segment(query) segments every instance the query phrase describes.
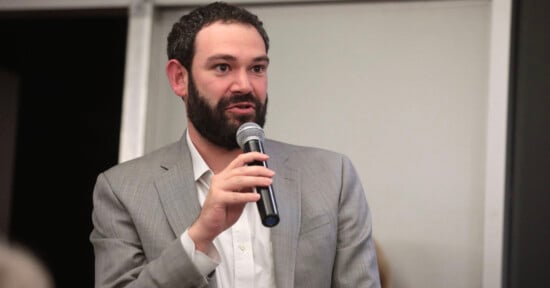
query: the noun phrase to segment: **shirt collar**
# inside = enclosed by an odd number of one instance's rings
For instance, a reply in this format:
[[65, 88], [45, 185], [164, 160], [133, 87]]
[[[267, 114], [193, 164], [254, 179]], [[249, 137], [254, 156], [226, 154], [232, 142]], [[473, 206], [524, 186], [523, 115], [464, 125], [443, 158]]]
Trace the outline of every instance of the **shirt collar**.
[[187, 131], [186, 129], [186, 138], [189, 149], [191, 156], [193, 166], [194, 180], [197, 181], [206, 173], [211, 171], [211, 170], [199, 153], [190, 138], [188, 129]]

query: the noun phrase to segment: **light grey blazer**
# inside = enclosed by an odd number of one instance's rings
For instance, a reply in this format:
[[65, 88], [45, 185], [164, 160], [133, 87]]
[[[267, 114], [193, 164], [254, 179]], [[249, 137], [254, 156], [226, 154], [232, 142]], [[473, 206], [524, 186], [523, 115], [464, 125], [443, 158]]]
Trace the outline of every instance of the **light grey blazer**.
[[[268, 166], [276, 172], [273, 185], [281, 218], [280, 222], [271, 232], [276, 285], [280, 288], [325, 287], [380, 287], [375, 249], [371, 235], [371, 216], [359, 178], [348, 158], [339, 154], [319, 149], [302, 147], [266, 140], [264, 144], [266, 154], [270, 155]], [[183, 249], [179, 237], [196, 219], [200, 211], [200, 207], [193, 175], [192, 164], [186, 140], [184, 136], [179, 141], [142, 157], [116, 166], [99, 175], [95, 187], [93, 197], [94, 208], [92, 216], [94, 228], [90, 236], [95, 255], [95, 287], [141, 287], [145, 288], [164, 287], [208, 287], [210, 279], [202, 277]]]

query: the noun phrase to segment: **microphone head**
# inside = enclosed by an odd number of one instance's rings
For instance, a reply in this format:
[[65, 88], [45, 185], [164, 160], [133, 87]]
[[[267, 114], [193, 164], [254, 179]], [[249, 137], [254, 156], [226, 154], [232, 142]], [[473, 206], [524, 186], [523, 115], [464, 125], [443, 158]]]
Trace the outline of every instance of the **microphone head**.
[[251, 140], [257, 140], [261, 142], [263, 141], [265, 135], [263, 129], [257, 124], [253, 122], [247, 122], [241, 125], [236, 133], [236, 139], [239, 146], [243, 149], [245, 143]]

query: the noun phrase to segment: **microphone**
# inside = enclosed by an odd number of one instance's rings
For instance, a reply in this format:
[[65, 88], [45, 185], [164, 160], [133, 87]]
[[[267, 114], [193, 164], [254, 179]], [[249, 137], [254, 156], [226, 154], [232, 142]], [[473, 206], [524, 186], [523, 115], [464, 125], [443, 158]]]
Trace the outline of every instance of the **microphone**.
[[[259, 186], [255, 188], [256, 192], [260, 194], [261, 198], [258, 200], [257, 205], [261, 220], [263, 225], [267, 227], [273, 227], [277, 225], [280, 220], [276, 201], [272, 185], [267, 186]], [[263, 129], [257, 124], [253, 122], [247, 122], [240, 126], [236, 134], [237, 143], [242, 148], [245, 153], [250, 152], [257, 152], [264, 153], [263, 145], [264, 133]], [[248, 163], [248, 165], [254, 165], [268, 167], [266, 161], [253, 161], [252, 163]]]

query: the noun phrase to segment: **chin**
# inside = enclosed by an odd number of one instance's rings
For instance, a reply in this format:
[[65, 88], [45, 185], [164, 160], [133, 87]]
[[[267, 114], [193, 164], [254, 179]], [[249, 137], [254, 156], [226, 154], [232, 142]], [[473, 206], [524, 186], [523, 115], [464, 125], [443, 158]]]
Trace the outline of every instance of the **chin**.
[[231, 124], [235, 124], [237, 127], [237, 129], [241, 125], [248, 122], [256, 122], [255, 116], [240, 116], [242, 117], [237, 117], [232, 119], [231, 122]]

